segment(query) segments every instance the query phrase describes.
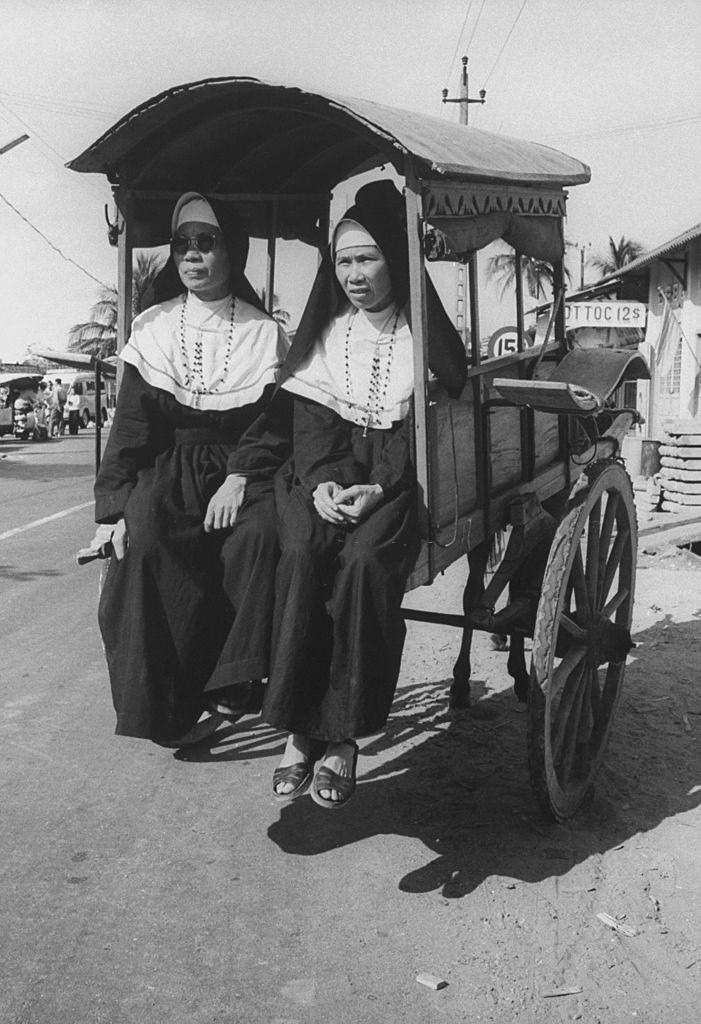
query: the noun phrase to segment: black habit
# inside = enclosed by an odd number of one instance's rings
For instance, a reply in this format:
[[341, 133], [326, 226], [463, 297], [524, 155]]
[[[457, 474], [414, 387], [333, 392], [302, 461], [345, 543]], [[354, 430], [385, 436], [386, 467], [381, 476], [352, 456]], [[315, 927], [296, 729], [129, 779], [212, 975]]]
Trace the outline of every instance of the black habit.
[[119, 392], [117, 410], [95, 486], [96, 522], [113, 523], [125, 517], [129, 545], [123, 560], [111, 559], [99, 606], [99, 622], [106, 653], [119, 734], [170, 742], [185, 734], [198, 719], [207, 701], [205, 692], [267, 676], [277, 542], [272, 481], [252, 482], [234, 529], [204, 533], [203, 522], [207, 506], [228, 473], [227, 464], [242, 434], [262, 412], [270, 396], [270, 386], [254, 404], [218, 412], [183, 407], [171, 394], [146, 383], [135, 368], [127, 362]]
[[[228, 466], [246, 476], [253, 491], [285, 461], [274, 479], [281, 552], [277, 570], [271, 662], [262, 718], [277, 728], [332, 742], [377, 733], [385, 724], [397, 684], [405, 633], [400, 607], [407, 579], [419, 551], [414, 474], [410, 456], [409, 421], [396, 422], [390, 430], [367, 429], [344, 419], [334, 411], [311, 400], [279, 390], [265, 414], [250, 429]], [[342, 486], [375, 482], [383, 487], [384, 499], [360, 525], [338, 526], [324, 521], [313, 508], [312, 493], [318, 484], [332, 480]]]

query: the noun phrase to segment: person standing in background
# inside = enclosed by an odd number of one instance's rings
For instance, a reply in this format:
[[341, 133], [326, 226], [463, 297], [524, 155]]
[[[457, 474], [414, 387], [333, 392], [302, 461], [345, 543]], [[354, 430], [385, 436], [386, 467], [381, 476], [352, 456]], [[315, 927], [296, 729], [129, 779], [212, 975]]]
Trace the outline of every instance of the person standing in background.
[[56, 377], [50, 401], [50, 434], [52, 437], [57, 436], [63, 436], [65, 431], [64, 415], [64, 410], [67, 400], [67, 395], [62, 385], [61, 378]]

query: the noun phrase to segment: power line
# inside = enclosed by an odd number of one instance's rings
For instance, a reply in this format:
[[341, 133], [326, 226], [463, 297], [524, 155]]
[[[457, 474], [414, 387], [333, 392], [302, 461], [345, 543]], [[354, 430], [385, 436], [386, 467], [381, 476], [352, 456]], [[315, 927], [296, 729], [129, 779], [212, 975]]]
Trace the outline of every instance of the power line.
[[116, 108], [108, 105], [83, 101], [66, 99], [50, 96], [40, 96], [24, 93], [15, 93], [0, 89], [0, 96], [10, 100], [26, 104], [49, 104], [53, 106], [75, 109], [85, 112], [104, 114], [112, 117], [118, 112]]
[[467, 23], [472, 5], [473, 0], [469, 1], [462, 27], [459, 34], [453, 55], [449, 64], [445, 78], [445, 83], [447, 84], [453, 66], [458, 53], [462, 38], [464, 34]]
[[51, 152], [61, 160], [63, 166], [66, 162], [65, 157], [61, 154], [49, 143], [31, 126], [25, 121], [0, 98], [0, 106], [10, 113], [11, 116], [21, 123], [23, 127], [29, 131], [32, 137], [38, 138]]
[[8, 92], [0, 89], [0, 98], [18, 105], [94, 119], [99, 118], [116, 117], [116, 108], [62, 99], [58, 97], [38, 96]]
[[570, 139], [577, 140], [581, 139], [603, 137], [624, 132], [648, 132], [683, 126], [701, 121], [701, 114], [695, 114], [654, 122], [647, 121], [579, 132], [548, 133], [544, 138]]
[[482, 3], [472, 30], [472, 32], [468, 41], [466, 49], [469, 52], [470, 47], [475, 36], [480, 20], [483, 11], [485, 6], [486, 0], [482, 0]]
[[[66, 158], [31, 125], [22, 118], [5, 102], [0, 97], [0, 108], [4, 109], [24, 127], [30, 134], [33, 139], [36, 139], [54, 155], [60, 160], [62, 170], [66, 169]], [[96, 183], [90, 179], [86, 179], [85, 176], [81, 175], [81, 181], [84, 186], [88, 187], [102, 195], [102, 191]]]
[[485, 88], [488, 83], [503, 53], [527, 3], [527, 0], [524, 0], [505, 39], [495, 61], [484, 82]]
[[17, 216], [42, 238], [45, 243], [65, 261], [73, 265], [94, 282], [104, 288], [110, 288], [105, 283], [97, 278], [74, 260], [66, 255], [37, 227], [24, 215], [0, 192], [0, 199], [17, 214]]

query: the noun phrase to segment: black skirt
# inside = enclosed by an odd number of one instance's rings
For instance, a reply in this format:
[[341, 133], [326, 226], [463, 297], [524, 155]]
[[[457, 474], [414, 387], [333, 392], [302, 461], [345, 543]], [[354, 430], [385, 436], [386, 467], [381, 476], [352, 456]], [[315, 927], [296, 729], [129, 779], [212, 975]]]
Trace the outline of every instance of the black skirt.
[[[406, 583], [419, 551], [415, 488], [412, 484], [396, 491], [356, 527], [339, 527], [323, 521], [315, 510], [308, 487], [301, 484], [292, 465], [275, 480], [281, 551], [276, 578], [276, 594], [270, 674], [263, 709], [263, 719], [278, 728], [327, 741], [366, 736], [380, 731], [386, 722], [397, 684], [406, 629], [400, 610]], [[370, 466], [380, 460], [384, 444], [392, 443], [388, 431], [371, 431], [366, 439], [361, 428], [352, 427], [351, 449]]]
[[[268, 675], [274, 580], [278, 544], [272, 483], [251, 483], [234, 529], [204, 533], [203, 522], [209, 501], [227, 475], [227, 462], [243, 430], [260, 410], [252, 406], [225, 417], [182, 407], [167, 393], [149, 394], [145, 386], [140, 405], [148, 410], [142, 430], [162, 446], [150, 465], [142, 465], [131, 482], [123, 511], [128, 533], [128, 550], [121, 562], [111, 558], [99, 606], [99, 619], [117, 717], [116, 733], [166, 742], [185, 734], [196, 721], [215, 690]], [[114, 503], [120, 482], [129, 476], [128, 452], [144, 451], [134, 417], [115, 420], [96, 487], [97, 505], [115, 518]]]

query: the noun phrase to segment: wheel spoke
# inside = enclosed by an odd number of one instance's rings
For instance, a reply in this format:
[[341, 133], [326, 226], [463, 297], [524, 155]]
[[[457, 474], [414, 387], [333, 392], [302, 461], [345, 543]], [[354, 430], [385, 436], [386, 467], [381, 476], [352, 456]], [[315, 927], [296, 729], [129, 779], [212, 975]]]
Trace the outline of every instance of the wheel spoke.
[[573, 708], [581, 699], [581, 681], [585, 670], [586, 664], [582, 658], [569, 675], [564, 685], [559, 703], [554, 718], [551, 723], [551, 747], [553, 759], [555, 763], [559, 760], [562, 746], [567, 734]]
[[607, 618], [611, 618], [629, 596], [630, 592], [629, 588], [625, 587], [621, 587], [616, 594], [612, 596], [602, 610], [602, 615]]
[[596, 730], [598, 728], [601, 715], [601, 694], [599, 673], [596, 668], [592, 673], [590, 693], [589, 692], [591, 710], [593, 719], [593, 729]]
[[[616, 491], [611, 492], [607, 492], [607, 499], [600, 536], [599, 559], [599, 580], [602, 580], [604, 573], [613, 531], [616, 519], [616, 514], [620, 501], [620, 493]], [[598, 601], [600, 604], [601, 596], [597, 595]]]
[[590, 621], [591, 612], [582, 558], [581, 547], [578, 546], [573, 561], [571, 573], [573, 586], [575, 597], [575, 607], [580, 617], [586, 622]]
[[599, 551], [601, 516], [601, 497], [592, 507], [589, 517], [587, 536], [586, 571], [586, 581], [590, 607], [595, 608], [598, 588], [599, 570]]
[[559, 692], [563, 691], [571, 674], [576, 670], [586, 655], [586, 649], [583, 645], [569, 649], [558, 666], [553, 670], [552, 681], [551, 697], [556, 697]]
[[586, 670], [584, 684], [582, 688], [582, 700], [574, 751], [574, 757], [573, 766], [576, 776], [580, 779], [586, 778], [589, 771], [592, 758], [596, 753], [596, 749], [592, 749], [591, 742], [594, 731], [595, 725], [592, 709], [592, 692], [594, 688], [598, 688], [598, 674], [596, 668], [590, 665]]
[[568, 615], [562, 613], [560, 619], [560, 624], [569, 635], [574, 639], [583, 644], [586, 640], [586, 631], [581, 627]]
[[[559, 762], [558, 777], [563, 788], [567, 787], [574, 763], [577, 747], [584, 695], [586, 690], [586, 679], [589, 674], [588, 666], [584, 665], [579, 676], [579, 683], [576, 690], [566, 725]], [[581, 684], [584, 678], [584, 685]]]
[[612, 583], [620, 564], [626, 545], [630, 538], [630, 527], [627, 525], [619, 528], [619, 529], [608, 559], [599, 597], [599, 601], [602, 603], [606, 601]]

